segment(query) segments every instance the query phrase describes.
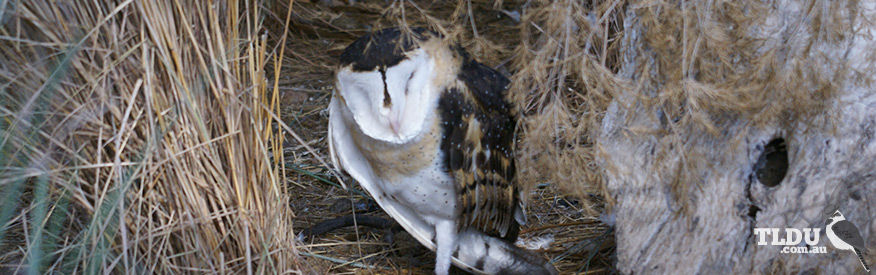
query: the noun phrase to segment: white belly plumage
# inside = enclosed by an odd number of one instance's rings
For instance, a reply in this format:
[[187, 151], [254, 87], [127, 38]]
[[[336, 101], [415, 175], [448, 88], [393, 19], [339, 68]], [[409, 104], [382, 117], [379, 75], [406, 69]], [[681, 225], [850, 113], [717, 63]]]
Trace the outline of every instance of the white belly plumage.
[[[434, 162], [428, 167], [410, 176], [402, 176], [392, 181], [386, 180], [382, 180], [382, 184], [374, 187], [376, 192], [385, 192], [390, 198], [395, 200], [409, 208], [414, 209], [420, 216], [429, 219], [453, 219], [455, 215], [455, 191], [453, 181], [446, 172], [442, 166], [440, 152], [436, 156]], [[434, 221], [429, 221], [430, 224], [434, 225]]]
[[422, 169], [410, 175], [403, 175], [389, 178], [379, 177], [378, 173], [384, 172], [375, 170], [355, 142], [353, 137], [356, 126], [349, 117], [349, 113], [342, 107], [339, 101], [333, 99], [329, 106], [330, 114], [329, 136], [333, 162], [348, 173], [371, 195], [380, 206], [414, 237], [429, 249], [435, 250], [435, 225], [438, 220], [452, 220], [455, 213], [455, 191], [452, 180], [441, 167], [440, 152], [435, 152], [435, 156], [426, 169]]

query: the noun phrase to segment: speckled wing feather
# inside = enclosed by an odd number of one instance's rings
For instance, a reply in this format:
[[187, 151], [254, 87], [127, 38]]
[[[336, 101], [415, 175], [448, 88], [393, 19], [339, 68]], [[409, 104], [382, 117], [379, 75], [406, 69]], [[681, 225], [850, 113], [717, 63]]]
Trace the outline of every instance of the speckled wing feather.
[[473, 60], [462, 50], [455, 49], [462, 60], [462, 65], [456, 85], [451, 85], [439, 101], [439, 108], [443, 123], [444, 135], [441, 144], [445, 159], [445, 164], [455, 181], [457, 194], [458, 226], [460, 231], [470, 228], [475, 228], [491, 236], [512, 240], [516, 239], [519, 227], [515, 217], [519, 202], [519, 192], [515, 182], [514, 139], [516, 124], [516, 112], [505, 98], [509, 80], [494, 70]]

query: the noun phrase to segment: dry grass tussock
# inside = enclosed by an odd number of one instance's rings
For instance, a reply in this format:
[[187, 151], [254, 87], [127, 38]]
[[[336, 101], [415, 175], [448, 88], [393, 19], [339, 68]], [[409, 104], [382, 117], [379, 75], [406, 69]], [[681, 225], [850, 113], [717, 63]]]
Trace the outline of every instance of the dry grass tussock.
[[520, 148], [521, 176], [523, 182], [550, 182], [558, 185], [562, 192], [581, 198], [597, 196], [597, 200], [585, 200], [583, 207], [588, 216], [598, 216], [605, 198], [610, 198], [604, 192], [601, 173], [595, 162], [595, 138], [599, 130], [602, 116], [615, 93], [620, 90], [629, 88], [626, 82], [615, 76], [619, 67], [619, 45], [622, 38], [623, 10], [628, 4], [623, 1], [561, 1], [545, 2], [541, 1], [533, 4], [524, 12], [520, 25], [521, 43], [515, 48], [513, 66], [517, 72], [513, 76], [512, 90], [523, 113]]
[[265, 67], [279, 51], [268, 46], [261, 24], [264, 18], [257, 1], [47, 1], [2, 1], [0, 8], [0, 193], [0, 273], [15, 272], [42, 273], [47, 271], [99, 273], [282, 272], [301, 268], [292, 233], [292, 213], [288, 207], [284, 181], [282, 146], [283, 138], [275, 119], [279, 109], [279, 92], [268, 85]]

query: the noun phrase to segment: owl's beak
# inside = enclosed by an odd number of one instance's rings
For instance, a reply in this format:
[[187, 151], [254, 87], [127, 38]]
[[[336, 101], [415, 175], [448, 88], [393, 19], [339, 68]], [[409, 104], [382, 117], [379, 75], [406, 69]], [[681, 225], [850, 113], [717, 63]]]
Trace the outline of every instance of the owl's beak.
[[401, 139], [401, 128], [402, 114], [401, 116], [402, 111], [398, 105], [393, 105], [390, 109], [389, 113], [387, 116], [388, 121], [391, 129], [397, 138]]
[[396, 136], [400, 137], [400, 120], [396, 118], [390, 118], [389, 120], [391, 128], [396, 135]]

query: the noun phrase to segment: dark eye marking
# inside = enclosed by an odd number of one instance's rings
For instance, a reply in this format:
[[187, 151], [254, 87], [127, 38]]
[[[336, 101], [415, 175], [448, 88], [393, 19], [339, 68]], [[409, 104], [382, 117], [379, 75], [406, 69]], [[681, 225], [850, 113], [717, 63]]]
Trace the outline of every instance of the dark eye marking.
[[411, 79], [413, 78], [416, 71], [412, 71], [406, 83], [405, 91], [405, 95], [407, 95], [409, 91], [410, 83]]
[[386, 81], [386, 74], [385, 67], [382, 67], [378, 68], [379, 73], [380, 72], [384, 86], [384, 98], [383, 103], [384, 107], [388, 108], [392, 104], [390, 94], [388, 93], [388, 89]]

